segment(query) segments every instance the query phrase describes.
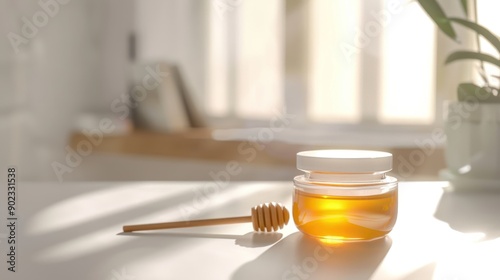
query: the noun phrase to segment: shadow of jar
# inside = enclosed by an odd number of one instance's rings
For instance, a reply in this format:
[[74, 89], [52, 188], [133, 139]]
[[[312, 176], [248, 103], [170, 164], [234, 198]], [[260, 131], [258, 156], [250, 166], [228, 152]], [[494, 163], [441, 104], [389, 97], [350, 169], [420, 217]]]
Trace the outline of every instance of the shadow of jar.
[[297, 232], [281, 240], [266, 251], [256, 259], [243, 265], [233, 274], [232, 279], [238, 280], [245, 279], [341, 279], [369, 279], [382, 261], [391, 247], [392, 241], [389, 236], [369, 242], [357, 242], [337, 244], [325, 244]]

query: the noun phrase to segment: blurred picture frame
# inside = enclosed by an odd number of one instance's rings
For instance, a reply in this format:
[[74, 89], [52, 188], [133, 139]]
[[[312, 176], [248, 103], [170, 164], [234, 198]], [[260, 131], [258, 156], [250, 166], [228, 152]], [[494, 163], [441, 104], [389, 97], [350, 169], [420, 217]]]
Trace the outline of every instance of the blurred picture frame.
[[185, 84], [178, 66], [165, 62], [158, 62], [139, 65], [134, 66], [134, 73], [133, 84], [130, 90], [131, 100], [136, 103], [131, 107], [135, 107], [133, 115], [133, 119], [135, 127], [142, 130], [147, 130], [159, 132], [177, 132], [189, 129], [195, 127], [203, 127], [205, 126], [200, 113], [197, 109]]

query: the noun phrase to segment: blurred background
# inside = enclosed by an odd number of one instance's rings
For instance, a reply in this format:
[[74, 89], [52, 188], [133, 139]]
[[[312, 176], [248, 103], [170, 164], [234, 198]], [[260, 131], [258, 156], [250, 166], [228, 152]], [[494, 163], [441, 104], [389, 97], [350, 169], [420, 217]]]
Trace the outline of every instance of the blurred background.
[[[296, 0], [56, 0], [22, 1], [0, 0], [0, 86], [0, 162], [2, 166], [16, 165], [21, 179], [37, 181], [180, 180], [208, 180], [237, 165], [239, 170], [229, 180], [290, 180], [301, 171], [295, 170], [295, 153], [302, 150], [326, 148], [376, 149], [394, 153], [394, 175], [403, 180], [436, 180], [438, 172], [445, 165], [443, 156], [442, 111], [444, 101], [454, 99], [456, 82], [473, 77], [458, 64], [444, 67], [442, 62], [450, 49], [463, 48], [473, 44], [467, 34], [461, 34], [461, 46], [437, 33], [435, 26], [415, 1], [385, 0], [364, 1]], [[493, 3], [479, 0], [479, 12], [484, 25], [495, 19]], [[442, 1], [451, 15], [462, 16], [458, 1]]]

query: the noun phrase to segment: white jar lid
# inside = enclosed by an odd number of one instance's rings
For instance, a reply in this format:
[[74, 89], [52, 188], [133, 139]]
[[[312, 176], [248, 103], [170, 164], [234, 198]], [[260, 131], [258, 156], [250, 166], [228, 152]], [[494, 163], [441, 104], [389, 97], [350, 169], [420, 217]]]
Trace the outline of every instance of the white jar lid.
[[344, 173], [364, 173], [387, 172], [392, 169], [392, 154], [386, 152], [363, 150], [313, 150], [311, 151], [305, 151], [297, 153], [297, 169], [306, 171], [310, 171]]

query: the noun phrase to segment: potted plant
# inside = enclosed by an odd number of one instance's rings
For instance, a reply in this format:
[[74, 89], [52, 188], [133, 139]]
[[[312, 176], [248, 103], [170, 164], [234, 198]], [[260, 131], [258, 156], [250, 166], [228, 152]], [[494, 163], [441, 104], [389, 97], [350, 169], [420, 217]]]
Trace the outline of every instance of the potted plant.
[[478, 38], [482, 37], [492, 45], [500, 55], [500, 41], [497, 36], [485, 27], [477, 23], [476, 1], [472, 5], [476, 14], [475, 21], [468, 20], [468, 5], [467, 0], [459, 0], [465, 14], [465, 18], [448, 17], [442, 8], [436, 0], [417, 0], [422, 7], [442, 32], [457, 42], [457, 35], [453, 25], [460, 25], [474, 32], [477, 39], [477, 50], [462, 50], [453, 52], [446, 57], [445, 64], [461, 60], [477, 60], [480, 65], [476, 70], [483, 81], [479, 84], [468, 81], [459, 84], [457, 88], [457, 101], [449, 103], [445, 115], [445, 130], [447, 135], [446, 156], [447, 170], [441, 171], [440, 175], [451, 182], [456, 189], [495, 189], [500, 190], [500, 97], [498, 84], [500, 77], [486, 73], [484, 65], [487, 63], [495, 66], [500, 69], [500, 60], [496, 57], [482, 52]]

